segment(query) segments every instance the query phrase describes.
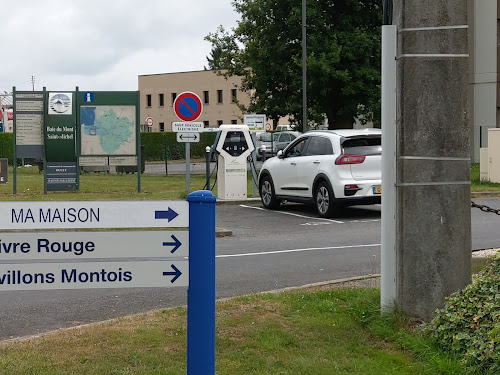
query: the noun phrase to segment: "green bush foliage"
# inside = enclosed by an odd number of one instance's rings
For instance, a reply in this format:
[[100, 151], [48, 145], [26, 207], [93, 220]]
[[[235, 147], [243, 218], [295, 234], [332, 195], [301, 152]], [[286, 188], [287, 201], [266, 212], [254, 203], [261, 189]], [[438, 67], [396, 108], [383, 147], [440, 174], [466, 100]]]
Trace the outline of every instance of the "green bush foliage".
[[445, 350], [452, 351], [463, 356], [463, 362], [470, 366], [475, 367], [478, 371], [495, 374], [500, 374], [500, 256], [496, 256], [490, 264], [474, 276], [473, 282], [463, 289], [451, 295], [447, 300], [443, 309], [437, 310], [437, 315], [430, 325], [430, 333]]
[[[185, 143], [178, 143], [176, 140], [176, 133], [171, 132], [161, 133], [141, 133], [141, 145], [144, 146], [144, 152], [146, 161], [161, 161], [165, 160], [165, 149], [167, 156], [167, 160], [177, 160], [185, 158]], [[216, 132], [209, 132], [205, 133], [200, 133], [201, 137], [199, 142], [195, 143], [191, 143], [191, 158], [205, 158], [205, 147], [210, 146], [214, 143]], [[9, 164], [12, 164], [13, 158], [13, 133], [0, 133], [0, 158], [9, 158]]]
[[9, 160], [9, 164], [12, 164], [13, 154], [13, 134], [11, 133], [2, 133], [4, 132], [0, 133], [0, 158], [8, 158]]
[[[185, 158], [185, 143], [178, 143], [176, 139], [176, 133], [171, 132], [157, 133], [141, 133], [141, 146], [143, 144], [146, 161], [163, 161], [166, 148], [167, 158], [169, 160], [177, 160]], [[190, 148], [191, 154], [190, 152], [191, 158], [205, 158], [205, 146], [210, 146], [214, 143], [216, 132], [209, 132], [205, 133], [200, 133], [200, 142], [191, 143]]]

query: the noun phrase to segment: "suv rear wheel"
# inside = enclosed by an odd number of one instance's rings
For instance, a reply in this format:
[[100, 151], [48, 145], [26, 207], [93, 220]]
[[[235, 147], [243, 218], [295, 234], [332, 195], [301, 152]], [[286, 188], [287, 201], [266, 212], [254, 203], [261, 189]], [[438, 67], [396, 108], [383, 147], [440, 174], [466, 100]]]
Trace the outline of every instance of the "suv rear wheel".
[[278, 208], [281, 202], [280, 200], [276, 198], [273, 184], [271, 179], [269, 176], [265, 176], [261, 179], [259, 189], [261, 200], [265, 208], [274, 209]]
[[316, 207], [318, 214], [322, 217], [328, 218], [333, 216], [338, 211], [338, 207], [335, 203], [335, 198], [331, 188], [329, 184], [325, 181], [321, 181], [317, 187], [314, 199]]

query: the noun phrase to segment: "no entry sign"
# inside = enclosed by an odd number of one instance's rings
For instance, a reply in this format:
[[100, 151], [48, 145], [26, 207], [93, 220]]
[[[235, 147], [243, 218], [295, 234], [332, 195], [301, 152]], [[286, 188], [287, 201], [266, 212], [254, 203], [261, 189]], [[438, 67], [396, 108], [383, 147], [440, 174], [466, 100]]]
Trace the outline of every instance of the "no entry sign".
[[185, 121], [193, 121], [197, 119], [201, 114], [203, 106], [200, 97], [196, 94], [192, 92], [183, 92], [177, 96], [174, 102], [174, 111], [176, 115], [180, 120]]

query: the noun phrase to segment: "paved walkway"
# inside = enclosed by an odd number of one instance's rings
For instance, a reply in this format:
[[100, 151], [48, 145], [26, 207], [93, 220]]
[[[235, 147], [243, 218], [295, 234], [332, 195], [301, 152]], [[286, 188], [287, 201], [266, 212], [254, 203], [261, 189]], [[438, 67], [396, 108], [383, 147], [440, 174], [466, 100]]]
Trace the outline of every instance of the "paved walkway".
[[[167, 167], [164, 163], [146, 163], [145, 170], [144, 174], [166, 174], [166, 168], [168, 168], [168, 174], [186, 174], [186, 163], [182, 161], [174, 161], [167, 163]], [[200, 161], [190, 162], [190, 174], [206, 174], [206, 163]], [[210, 172], [215, 174], [216, 163], [211, 161], [210, 166]], [[261, 161], [257, 161], [256, 166], [257, 170], [260, 170], [262, 163]], [[250, 172], [250, 164], [248, 164], [248, 169]]]

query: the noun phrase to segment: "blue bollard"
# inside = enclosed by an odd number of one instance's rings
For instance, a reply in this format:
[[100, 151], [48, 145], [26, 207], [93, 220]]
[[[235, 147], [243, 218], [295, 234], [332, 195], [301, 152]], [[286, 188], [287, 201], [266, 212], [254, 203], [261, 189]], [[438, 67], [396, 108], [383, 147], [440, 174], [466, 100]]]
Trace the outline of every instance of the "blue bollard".
[[215, 228], [215, 209], [216, 197], [208, 190], [201, 190], [188, 194], [187, 199], [189, 206], [189, 275], [187, 329], [187, 375], [215, 375]]

